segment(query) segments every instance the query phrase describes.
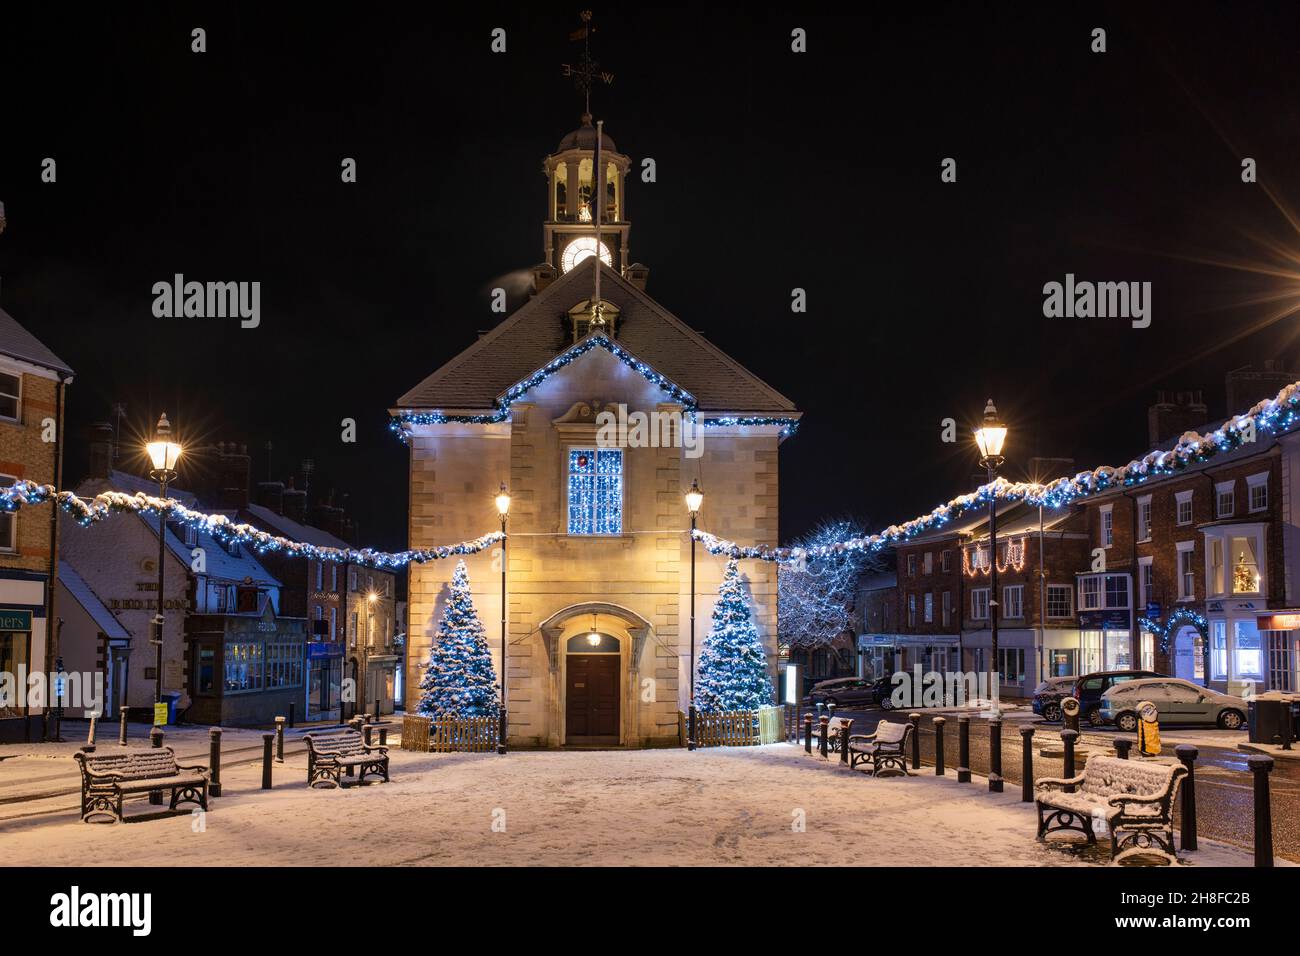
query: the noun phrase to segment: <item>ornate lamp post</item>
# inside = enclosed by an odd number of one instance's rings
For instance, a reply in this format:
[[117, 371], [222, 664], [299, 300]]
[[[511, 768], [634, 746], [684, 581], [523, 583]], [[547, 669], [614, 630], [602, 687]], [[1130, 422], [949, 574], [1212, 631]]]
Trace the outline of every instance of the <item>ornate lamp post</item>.
[[[982, 426], [973, 433], [981, 456], [980, 463], [986, 468], [990, 484], [995, 480], [997, 469], [1006, 459], [1001, 455], [1008, 429], [1000, 420], [994, 402], [989, 398], [985, 411]], [[991, 633], [990, 688], [997, 687], [998, 647], [998, 583], [996, 521], [997, 499], [992, 497], [989, 506], [990, 545], [990, 593], [989, 608]], [[1000, 711], [999, 694], [993, 701], [994, 712]]]
[[[157, 424], [154, 439], [146, 444], [146, 449], [152, 465], [150, 477], [159, 482], [159, 497], [166, 499], [168, 483], [177, 477], [175, 468], [182, 451], [181, 445], [171, 440], [171, 426], [164, 411]], [[155, 690], [155, 704], [161, 702], [163, 671], [164, 582], [165, 554], [166, 512], [159, 511], [159, 545], [157, 595], [157, 612], [154, 618], [155, 669], [156, 673]]]
[[688, 717], [688, 750], [694, 750], [696, 746], [696, 709], [694, 692], [695, 672], [696, 590], [696, 545], [694, 533], [696, 529], [698, 513], [702, 505], [703, 497], [697, 479], [693, 479], [691, 487], [685, 496], [686, 506], [690, 515], [691, 527], [690, 550], [690, 655]]
[[507, 672], [507, 614], [506, 591], [508, 565], [507, 561], [505, 537], [511, 498], [507, 490], [506, 484], [502, 482], [495, 502], [500, 517], [502, 538], [501, 545], [501, 664], [499, 737], [497, 752], [502, 755], [507, 753], [507, 732], [508, 724], [506, 690]]

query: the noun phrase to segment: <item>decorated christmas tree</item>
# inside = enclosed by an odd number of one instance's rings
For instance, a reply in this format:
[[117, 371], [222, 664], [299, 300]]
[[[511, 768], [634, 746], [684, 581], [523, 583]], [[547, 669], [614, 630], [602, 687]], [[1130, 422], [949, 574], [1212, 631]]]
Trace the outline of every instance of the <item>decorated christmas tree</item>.
[[728, 564], [713, 612], [711, 629], [704, 642], [699, 657], [695, 691], [695, 703], [699, 712], [751, 711], [772, 703], [772, 688], [765, 652], [751, 617], [750, 609], [741, 582], [736, 561], [732, 559]]
[[444, 610], [425, 674], [420, 683], [422, 694], [418, 708], [419, 713], [426, 716], [476, 717], [499, 717], [499, 692], [484, 628], [473, 605], [465, 562], [459, 561], [454, 571], [450, 597]]

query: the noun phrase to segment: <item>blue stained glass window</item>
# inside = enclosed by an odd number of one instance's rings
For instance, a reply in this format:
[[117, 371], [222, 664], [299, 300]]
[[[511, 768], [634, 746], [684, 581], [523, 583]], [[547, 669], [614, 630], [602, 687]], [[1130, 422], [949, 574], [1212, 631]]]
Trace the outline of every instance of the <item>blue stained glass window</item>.
[[569, 451], [568, 472], [568, 534], [613, 535], [622, 534], [623, 472], [623, 452], [616, 449], [574, 448]]

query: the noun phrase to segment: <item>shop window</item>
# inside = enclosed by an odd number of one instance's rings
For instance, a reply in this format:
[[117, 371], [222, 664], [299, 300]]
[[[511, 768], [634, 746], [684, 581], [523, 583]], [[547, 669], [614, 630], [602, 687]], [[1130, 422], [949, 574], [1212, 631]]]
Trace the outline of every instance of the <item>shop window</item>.
[[1155, 639], [1154, 634], [1143, 630], [1140, 635], [1141, 649], [1141, 668], [1146, 670], [1155, 671]]
[[210, 696], [216, 693], [215, 683], [216, 679], [215, 648], [210, 646], [201, 646], [199, 650], [196, 677], [196, 694]]
[[303, 662], [305, 647], [303, 640], [295, 635], [277, 635], [275, 639], [267, 641], [265, 645], [265, 659], [266, 685], [267, 689], [286, 688], [302, 686], [303, 680]]
[[1076, 663], [1077, 650], [1070, 648], [1050, 649], [1046, 650], [1048, 673], [1048, 677], [1064, 677], [1076, 675]]
[[998, 655], [998, 662], [999, 680], [1001, 684], [1023, 684], [1025, 680], [1025, 650], [1021, 648], [999, 648]]
[[263, 689], [263, 644], [259, 641], [232, 641], [225, 644], [224, 670], [225, 674], [224, 690], [226, 694], [256, 691]]
[[[26, 672], [30, 663], [29, 656], [30, 633], [15, 631], [13, 632], [0, 632], [0, 674], [17, 675]], [[0, 697], [0, 718], [22, 717], [23, 711], [16, 700], [11, 700]]]
[[1096, 630], [1080, 631], [1080, 644], [1081, 660], [1078, 673], [1083, 674], [1102, 670], [1102, 632]]
[[1258, 681], [1262, 682], [1264, 678], [1264, 655], [1262, 638], [1254, 620], [1234, 621], [1233, 674], [1234, 679]]
[[1227, 626], [1225, 621], [1211, 621], [1210, 646], [1211, 676], [1212, 680], [1227, 680]]
[[1105, 670], [1127, 670], [1133, 667], [1129, 630], [1124, 630], [1108, 630], [1104, 632]]

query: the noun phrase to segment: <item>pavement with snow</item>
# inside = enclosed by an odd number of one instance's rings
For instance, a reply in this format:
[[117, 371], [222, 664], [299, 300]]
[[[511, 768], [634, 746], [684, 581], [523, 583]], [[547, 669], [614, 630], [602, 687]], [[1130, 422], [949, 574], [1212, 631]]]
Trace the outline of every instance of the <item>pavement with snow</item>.
[[[343, 790], [308, 790], [303, 756], [295, 751], [275, 767], [275, 789], [260, 791], [260, 762], [235, 763], [222, 771], [226, 794], [214, 799], [201, 829], [192, 814], [160, 815], [142, 799], [128, 801], [125, 825], [81, 824], [74, 795], [0, 805], [0, 829], [8, 865], [529, 865], [778, 865], [782, 864], [998, 866], [1104, 865], [1107, 854], [1036, 843], [1033, 805], [1020, 803], [1017, 786], [993, 796], [982, 778], [963, 786], [924, 767], [916, 776], [874, 779], [785, 743], [762, 747], [700, 750], [520, 751], [508, 755], [391, 753], [393, 782]], [[1182, 856], [1192, 866], [1248, 866], [1249, 852], [1202, 839], [1202, 850]], [[0, 761], [0, 799], [12, 793], [20, 763]], [[51, 772], [71, 756], [62, 752], [43, 761]]]

